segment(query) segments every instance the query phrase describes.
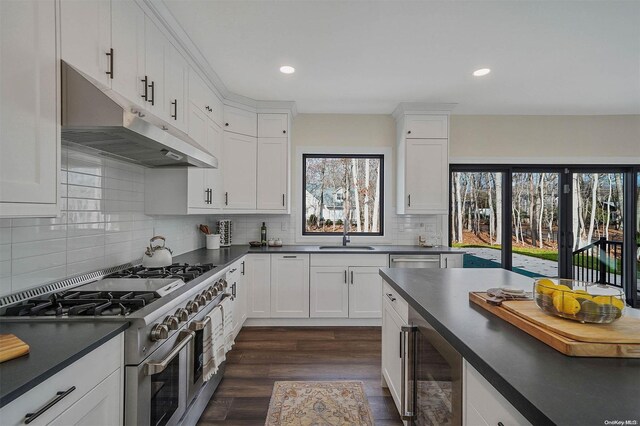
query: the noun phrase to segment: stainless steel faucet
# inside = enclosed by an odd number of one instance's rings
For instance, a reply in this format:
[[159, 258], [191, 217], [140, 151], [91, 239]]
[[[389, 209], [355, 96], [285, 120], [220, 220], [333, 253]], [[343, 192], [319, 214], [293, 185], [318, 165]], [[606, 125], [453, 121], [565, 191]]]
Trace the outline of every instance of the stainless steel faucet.
[[350, 239], [348, 235], [347, 226], [347, 221], [345, 218], [343, 221], [343, 238], [342, 245], [346, 247], [348, 245], [346, 244], [350, 242]]

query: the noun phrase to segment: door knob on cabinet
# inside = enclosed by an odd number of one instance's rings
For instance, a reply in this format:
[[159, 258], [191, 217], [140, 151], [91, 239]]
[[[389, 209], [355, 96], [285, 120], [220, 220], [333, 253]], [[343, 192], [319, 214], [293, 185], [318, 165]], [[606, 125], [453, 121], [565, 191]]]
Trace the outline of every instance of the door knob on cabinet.
[[225, 126], [228, 127], [229, 125], [228, 121], [226, 124], [225, 122]]
[[285, 134], [287, 133], [286, 130], [283, 130], [282, 133]]
[[407, 134], [411, 134], [412, 133], [410, 129], [407, 133]]

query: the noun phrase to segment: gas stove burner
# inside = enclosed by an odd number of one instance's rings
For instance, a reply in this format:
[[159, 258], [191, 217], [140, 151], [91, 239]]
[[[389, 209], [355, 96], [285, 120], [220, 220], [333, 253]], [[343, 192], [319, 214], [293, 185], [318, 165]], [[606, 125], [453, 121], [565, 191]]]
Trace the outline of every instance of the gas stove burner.
[[78, 316], [125, 316], [161, 298], [157, 293], [149, 292], [112, 292], [69, 290], [69, 291], [54, 293], [45, 297], [31, 299], [20, 304], [7, 308], [2, 316], [67, 316], [71, 317]]
[[105, 278], [145, 278], [149, 279], [154, 278], [171, 278], [180, 279], [186, 282], [190, 281], [207, 272], [217, 267], [212, 264], [196, 264], [192, 265], [188, 264], [175, 263], [167, 267], [159, 268], [147, 268], [140, 266], [135, 266], [109, 275]]

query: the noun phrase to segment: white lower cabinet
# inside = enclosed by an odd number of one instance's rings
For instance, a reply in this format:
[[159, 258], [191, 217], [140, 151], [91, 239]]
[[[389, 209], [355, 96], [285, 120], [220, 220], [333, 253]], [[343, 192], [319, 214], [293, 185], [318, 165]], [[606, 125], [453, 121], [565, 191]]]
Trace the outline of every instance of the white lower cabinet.
[[30, 424], [35, 426], [48, 424], [61, 425], [75, 425], [108, 426], [123, 424], [123, 356], [124, 352], [123, 337], [122, 333], [73, 363], [0, 409], [0, 424], [5, 425], [24, 425], [27, 413], [36, 413], [56, 398], [62, 396], [59, 392], [67, 393], [64, 397], [33, 419]]
[[440, 268], [463, 268], [463, 254], [440, 254]]
[[245, 280], [246, 266], [245, 258], [243, 257], [235, 262], [231, 265], [227, 274], [228, 291], [234, 296], [233, 310], [234, 332], [233, 331], [235, 337], [239, 332], [247, 318], [247, 297], [248, 293]]
[[401, 404], [401, 352], [400, 339], [402, 326], [407, 325], [389, 302], [385, 299], [383, 303], [382, 324], [382, 374], [391, 395], [399, 412]]
[[247, 303], [247, 318], [269, 318], [271, 314], [271, 255], [267, 254], [250, 254], [245, 257], [245, 277], [246, 287], [248, 292], [246, 301]]
[[272, 254], [271, 259], [271, 318], [309, 318], [309, 254], [284, 254], [280, 255]]
[[382, 314], [382, 280], [378, 273], [379, 268], [388, 266], [388, 259], [386, 255], [320, 255], [311, 255], [310, 302], [310, 318], [380, 318]]
[[530, 425], [531, 423], [519, 412], [472, 366], [465, 359], [463, 363], [464, 377], [463, 381], [464, 417], [463, 425], [473, 426], [494, 425]]

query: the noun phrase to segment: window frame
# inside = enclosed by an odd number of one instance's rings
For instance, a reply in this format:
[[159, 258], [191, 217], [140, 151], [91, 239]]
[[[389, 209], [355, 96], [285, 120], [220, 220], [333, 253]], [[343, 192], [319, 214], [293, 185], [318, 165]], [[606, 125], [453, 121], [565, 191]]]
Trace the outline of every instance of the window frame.
[[325, 236], [330, 236], [334, 237], [343, 235], [343, 232], [308, 232], [306, 226], [307, 226], [306, 209], [306, 190], [307, 178], [306, 174], [307, 158], [361, 158], [378, 159], [380, 163], [380, 168], [379, 191], [380, 195], [379, 208], [379, 232], [348, 232], [348, 236], [359, 237], [384, 237], [385, 220], [384, 213], [386, 207], [385, 202], [385, 180], [384, 167], [386, 159], [384, 153], [359, 153], [357, 154], [343, 153], [338, 154], [334, 153], [312, 153], [306, 152], [302, 154], [302, 176], [301, 199], [302, 203], [301, 220], [302, 218], [301, 227], [303, 237]]

